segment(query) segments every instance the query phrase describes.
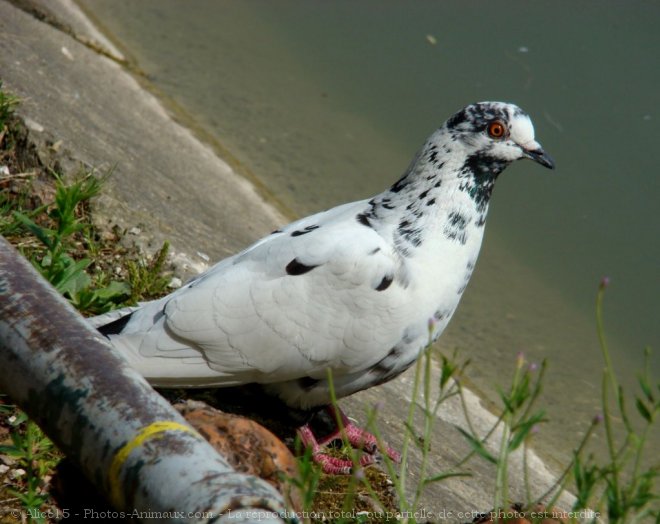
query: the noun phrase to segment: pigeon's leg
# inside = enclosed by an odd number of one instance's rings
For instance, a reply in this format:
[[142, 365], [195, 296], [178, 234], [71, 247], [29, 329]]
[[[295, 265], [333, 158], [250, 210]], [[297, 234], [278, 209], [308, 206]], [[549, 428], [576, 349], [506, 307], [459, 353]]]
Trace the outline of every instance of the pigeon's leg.
[[[326, 409], [334, 422], [340, 419], [347, 439], [353, 448], [363, 450], [369, 454], [373, 455], [378, 449], [378, 443], [376, 437], [372, 434], [354, 424], [343, 412], [339, 407], [330, 405]], [[340, 427], [338, 424], [336, 430], [326, 437], [321, 440], [319, 444], [324, 445], [335, 439], [342, 439]], [[389, 446], [385, 445], [384, 451], [391, 460], [398, 463], [401, 458], [400, 453], [393, 449]]]
[[[298, 433], [304, 446], [312, 449], [312, 457], [314, 461], [321, 466], [324, 473], [329, 474], [349, 474], [353, 471], [354, 464], [351, 460], [338, 458], [327, 454], [322, 446], [318, 441], [314, 433], [309, 424], [305, 424], [298, 429]], [[374, 463], [374, 457], [369, 454], [365, 454], [360, 457], [359, 465], [363, 467]], [[324, 437], [323, 442], [327, 443], [331, 441]]]
[[[335, 425], [335, 430], [328, 435], [318, 439], [308, 423], [298, 429], [303, 445], [312, 449], [312, 456], [314, 461], [322, 466], [324, 472], [330, 474], [350, 474], [355, 464], [350, 460], [333, 457], [324, 452], [323, 446], [331, 442], [342, 438], [342, 433], [337, 422], [340, 418], [347, 439], [352, 447], [366, 451], [360, 458], [359, 465], [363, 467], [375, 463], [374, 453], [378, 450], [377, 440], [372, 434], [356, 426], [340, 409], [330, 406], [326, 409]], [[395, 462], [400, 462], [400, 454], [387, 445], [385, 452]]]

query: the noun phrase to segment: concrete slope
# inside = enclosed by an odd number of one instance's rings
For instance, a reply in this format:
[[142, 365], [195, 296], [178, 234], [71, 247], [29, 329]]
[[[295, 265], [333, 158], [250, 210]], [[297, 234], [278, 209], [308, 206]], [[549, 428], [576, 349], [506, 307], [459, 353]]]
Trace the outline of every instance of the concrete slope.
[[201, 250], [214, 260], [232, 253], [280, 225], [285, 219], [259, 196], [252, 185], [238, 175], [207, 146], [199, 142], [188, 129], [174, 122], [159, 102], [116, 62], [92, 50], [68, 35], [3, 1], [0, 5], [0, 75], [9, 89], [23, 99], [19, 112], [27, 118], [37, 142], [62, 141], [61, 146], [75, 160], [102, 170], [113, 169], [102, 208], [103, 215], [125, 227], [142, 226], [149, 231], [149, 238], [159, 242], [165, 238], [170, 239], [175, 250], [188, 253], [199, 262], [205, 261], [193, 255]]

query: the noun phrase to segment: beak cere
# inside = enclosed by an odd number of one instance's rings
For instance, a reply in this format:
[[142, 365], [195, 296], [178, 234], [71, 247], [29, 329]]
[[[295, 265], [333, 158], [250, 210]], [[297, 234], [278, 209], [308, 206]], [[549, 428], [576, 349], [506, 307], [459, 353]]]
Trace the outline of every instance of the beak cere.
[[541, 147], [536, 144], [538, 147], [530, 150], [524, 149], [525, 155], [529, 158], [542, 165], [550, 169], [554, 169], [555, 163], [553, 159]]

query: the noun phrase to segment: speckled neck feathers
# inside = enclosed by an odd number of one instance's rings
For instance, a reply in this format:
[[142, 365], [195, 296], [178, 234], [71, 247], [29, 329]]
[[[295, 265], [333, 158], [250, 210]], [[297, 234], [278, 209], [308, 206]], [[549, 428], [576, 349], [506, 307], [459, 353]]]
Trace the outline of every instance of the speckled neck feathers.
[[395, 244], [403, 255], [409, 256], [424, 243], [427, 236], [437, 233], [439, 222], [444, 236], [465, 245], [469, 223], [483, 229], [493, 187], [497, 177], [513, 160], [494, 157], [488, 147], [477, 149], [471, 135], [477, 129], [486, 125], [477, 118], [468, 128], [465, 121], [455, 115], [431, 136], [416, 156], [402, 177], [387, 190], [371, 199], [366, 209], [356, 218], [363, 224], [383, 232], [392, 229]]

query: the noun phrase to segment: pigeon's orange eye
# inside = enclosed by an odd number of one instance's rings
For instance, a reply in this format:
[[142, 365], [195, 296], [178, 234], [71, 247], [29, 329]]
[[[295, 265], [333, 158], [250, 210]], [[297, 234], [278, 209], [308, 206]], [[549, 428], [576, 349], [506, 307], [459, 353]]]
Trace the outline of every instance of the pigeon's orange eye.
[[487, 130], [490, 137], [495, 139], [499, 139], [505, 136], [506, 132], [506, 127], [502, 122], [498, 121], [492, 121], [488, 126]]

